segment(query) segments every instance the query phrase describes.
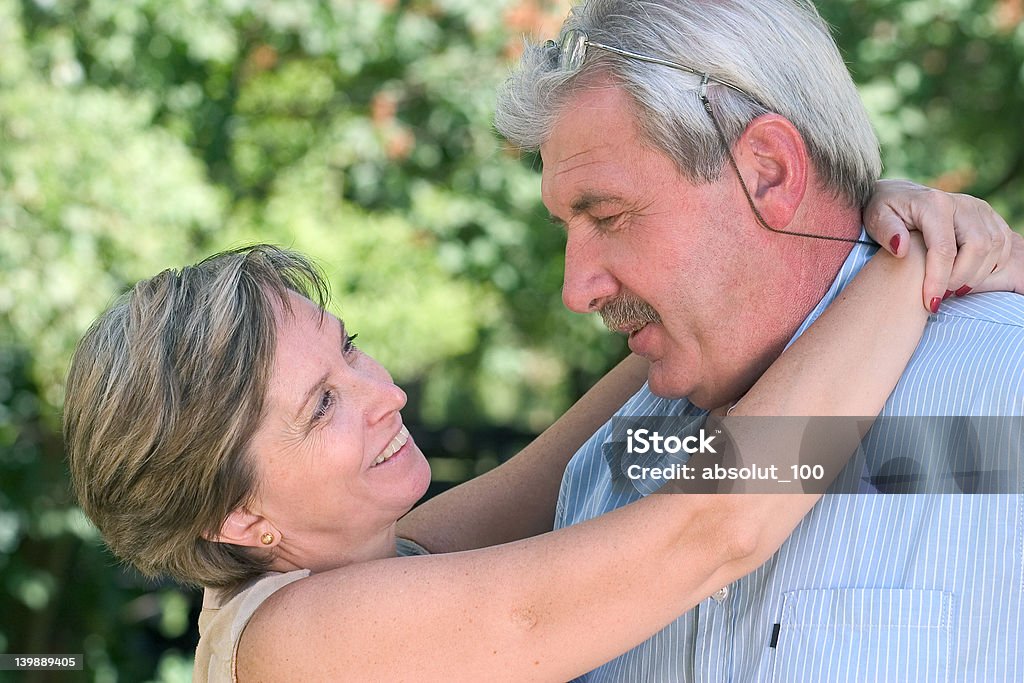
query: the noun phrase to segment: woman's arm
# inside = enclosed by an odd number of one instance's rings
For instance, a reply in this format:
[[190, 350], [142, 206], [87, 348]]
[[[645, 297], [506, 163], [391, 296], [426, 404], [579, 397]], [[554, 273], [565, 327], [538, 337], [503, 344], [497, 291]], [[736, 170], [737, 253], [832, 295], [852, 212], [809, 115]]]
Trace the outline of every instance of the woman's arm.
[[[480, 477], [461, 484], [417, 507], [399, 522], [399, 535], [412, 539], [435, 553], [474, 549], [525, 538], [551, 530], [560, 482], [567, 462], [583, 444], [646, 381], [647, 361], [631, 354], [589, 391], [563, 416], [511, 460]], [[984, 201], [965, 195], [945, 193], [905, 181], [880, 180], [863, 218], [869, 233], [887, 249], [902, 258], [910, 252], [910, 230], [919, 230], [930, 247], [924, 287], [925, 305], [943, 294], [948, 282], [953, 291], [1001, 289], [1024, 292], [1024, 258], [1020, 257], [1022, 237], [1010, 231], [1004, 220]], [[879, 293], [878, 311], [885, 311], [884, 291]], [[996, 264], [997, 272], [987, 280], [983, 278]]]
[[733, 410], [732, 415], [785, 415], [808, 416], [877, 415], [900, 377], [915, 348], [928, 315], [923, 308], [907, 305], [924, 275], [924, 251], [919, 237], [913, 236], [911, 256], [906, 264], [900, 263], [885, 252], [878, 252], [851, 283], [808, 330], [772, 365]]
[[398, 535], [413, 540], [434, 553], [466, 550], [518, 540], [552, 530], [559, 485], [568, 460], [647, 379], [648, 362], [631, 354], [608, 373], [559, 419], [513, 458], [496, 468], [437, 496], [414, 509], [398, 522]]
[[[500, 546], [445, 555], [373, 561], [319, 574], [287, 586], [260, 607], [241, 638], [238, 662], [239, 680], [565, 680], [591, 669], [645, 639], [718, 588], [754, 569], [775, 551], [817, 499], [816, 495], [768, 495], [754, 496], [656, 495], [576, 526]], [[826, 414], [874, 415], [897, 380], [922, 331], [925, 315], [918, 302], [924, 256], [906, 265], [885, 254], [874, 258], [840, 298], [772, 367], [736, 408], [738, 414], [789, 415]]]

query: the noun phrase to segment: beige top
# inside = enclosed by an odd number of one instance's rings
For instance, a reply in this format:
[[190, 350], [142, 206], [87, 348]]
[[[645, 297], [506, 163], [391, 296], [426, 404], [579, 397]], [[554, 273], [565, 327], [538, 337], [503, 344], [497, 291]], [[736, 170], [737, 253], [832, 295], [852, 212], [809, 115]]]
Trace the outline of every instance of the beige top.
[[[297, 570], [285, 573], [271, 572], [257, 578], [237, 591], [206, 589], [199, 621], [200, 640], [196, 652], [192, 683], [236, 683], [236, 661], [238, 645], [243, 631], [251, 618], [262, 603], [278, 590], [311, 574], [310, 570]], [[429, 554], [422, 547], [406, 539], [397, 539], [398, 556]]]
[[205, 590], [199, 622], [200, 640], [196, 652], [193, 679], [193, 683], [234, 683], [236, 679], [236, 654], [243, 630], [259, 606], [276, 591], [291, 583], [309, 576], [310, 570], [298, 570], [285, 573], [274, 572], [263, 575], [236, 593], [213, 589]]

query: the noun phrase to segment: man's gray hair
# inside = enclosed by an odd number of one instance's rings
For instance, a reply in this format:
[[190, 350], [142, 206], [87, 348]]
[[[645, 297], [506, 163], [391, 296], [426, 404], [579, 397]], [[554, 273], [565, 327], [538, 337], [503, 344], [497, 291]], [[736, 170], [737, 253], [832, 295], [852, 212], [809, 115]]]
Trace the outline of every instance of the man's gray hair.
[[[561, 30], [582, 29], [595, 42], [683, 64], [744, 89], [749, 97], [712, 81], [708, 92], [715, 114], [729, 144], [733, 145], [753, 118], [770, 111], [789, 119], [802, 135], [824, 186], [860, 206], [865, 205], [882, 170], [878, 142], [851, 78], [828, 29], [812, 3], [806, 0], [588, 0], [574, 7]], [[716, 181], [725, 163], [725, 150], [699, 98], [700, 76], [590, 48], [583, 65], [576, 73], [558, 67], [556, 49], [542, 44], [529, 44], [517, 68], [499, 92], [495, 125], [501, 134], [521, 149], [536, 150], [546, 141], [563, 109], [571, 104], [572, 96], [604, 75], [622, 87], [635, 103], [635, 117], [643, 136], [670, 157], [692, 182]]]

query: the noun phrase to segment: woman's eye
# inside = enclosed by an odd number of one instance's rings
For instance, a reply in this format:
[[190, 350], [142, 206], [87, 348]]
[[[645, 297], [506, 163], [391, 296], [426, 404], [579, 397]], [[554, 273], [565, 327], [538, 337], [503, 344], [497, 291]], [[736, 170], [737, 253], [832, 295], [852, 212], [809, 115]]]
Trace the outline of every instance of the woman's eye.
[[312, 421], [316, 422], [324, 418], [334, 403], [335, 397], [334, 391], [329, 389], [324, 391], [314, 411]]
[[354, 341], [358, 336], [358, 334], [354, 334], [350, 335], [347, 335], [345, 340], [343, 344], [343, 354], [348, 355], [353, 351], [357, 349], [356, 344], [355, 346]]

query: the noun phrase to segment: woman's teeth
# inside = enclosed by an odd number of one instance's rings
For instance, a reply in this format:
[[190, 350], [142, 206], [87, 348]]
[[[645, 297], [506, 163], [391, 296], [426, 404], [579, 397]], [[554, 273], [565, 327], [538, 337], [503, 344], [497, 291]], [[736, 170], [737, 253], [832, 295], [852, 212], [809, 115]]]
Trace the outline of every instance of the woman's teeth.
[[380, 455], [373, 461], [373, 466], [378, 465], [392, 457], [408, 441], [410, 434], [404, 424], [398, 433]]

